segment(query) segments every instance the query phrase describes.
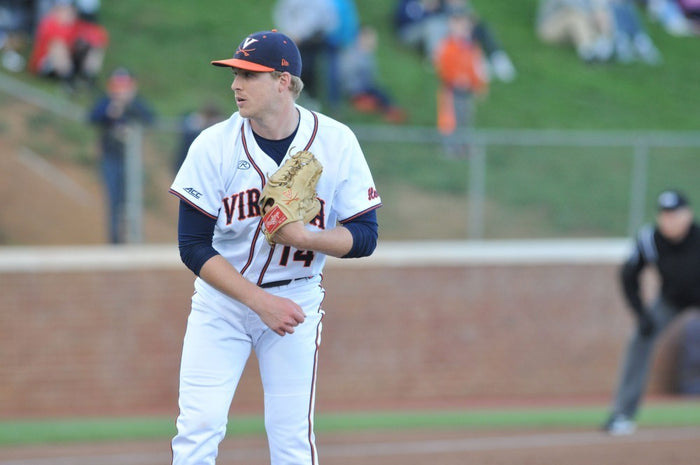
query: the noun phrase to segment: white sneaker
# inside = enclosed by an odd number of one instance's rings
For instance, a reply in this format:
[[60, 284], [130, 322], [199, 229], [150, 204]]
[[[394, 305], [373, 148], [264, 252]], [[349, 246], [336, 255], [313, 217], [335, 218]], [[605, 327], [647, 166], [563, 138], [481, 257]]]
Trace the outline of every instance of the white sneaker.
[[618, 415], [611, 419], [611, 420], [606, 426], [606, 430], [608, 434], [615, 436], [632, 435], [636, 430], [636, 423], [623, 415]]
[[19, 72], [24, 70], [25, 65], [26, 61], [24, 57], [18, 53], [12, 50], [7, 50], [2, 53], [1, 60], [3, 67], [10, 71], [15, 72]]
[[514, 80], [516, 76], [516, 71], [514, 66], [508, 55], [503, 51], [498, 51], [493, 53], [490, 58], [490, 62], [493, 74], [501, 81], [506, 82], [510, 82]]

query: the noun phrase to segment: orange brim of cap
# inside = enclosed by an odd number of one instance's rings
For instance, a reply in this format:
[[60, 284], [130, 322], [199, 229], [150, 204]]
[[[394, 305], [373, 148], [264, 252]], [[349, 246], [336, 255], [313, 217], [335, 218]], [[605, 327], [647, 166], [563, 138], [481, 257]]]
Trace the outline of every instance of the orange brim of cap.
[[235, 58], [230, 59], [213, 61], [210, 63], [215, 66], [224, 67], [229, 67], [242, 69], [250, 71], [265, 72], [270, 72], [276, 70], [273, 68], [254, 63], [248, 61]]

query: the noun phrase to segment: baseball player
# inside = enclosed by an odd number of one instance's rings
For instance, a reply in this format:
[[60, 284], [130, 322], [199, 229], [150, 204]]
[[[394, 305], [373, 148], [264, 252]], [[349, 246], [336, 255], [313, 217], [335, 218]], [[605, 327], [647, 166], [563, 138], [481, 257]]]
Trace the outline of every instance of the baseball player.
[[[180, 198], [178, 235], [181, 259], [197, 276], [182, 352], [177, 433], [172, 441], [173, 465], [215, 464], [219, 444], [225, 435], [227, 418], [234, 393], [252, 349], [258, 358], [264, 396], [265, 425], [272, 464], [318, 464], [313, 425], [317, 366], [323, 316], [321, 275], [327, 255], [345, 258], [369, 256], [376, 246], [378, 231], [376, 211], [382, 204], [358, 141], [348, 127], [328, 117], [297, 105], [295, 101], [304, 86], [300, 78], [302, 65], [297, 45], [287, 36], [274, 30], [252, 33], [241, 42], [231, 59], [212, 61], [213, 65], [233, 70], [232, 92], [239, 110], [226, 120], [207, 128], [195, 139], [169, 191]], [[311, 151], [324, 169], [315, 187], [320, 208], [311, 222], [293, 221], [284, 225], [267, 240], [268, 226], [261, 221], [260, 198], [270, 176], [300, 150]]]
[[[612, 435], [625, 435], [635, 432], [635, 418], [646, 385], [652, 350], [658, 336], [676, 316], [688, 308], [700, 306], [700, 227], [694, 220], [694, 216], [686, 197], [678, 190], [666, 190], [658, 196], [658, 212], [655, 227], [645, 226], [639, 231], [634, 250], [622, 267], [621, 280], [625, 297], [637, 320], [637, 329], [630, 339], [610, 415], [603, 428]], [[660, 276], [661, 286], [657, 297], [648, 305], [641, 299], [639, 278], [643, 268], [654, 267]]]

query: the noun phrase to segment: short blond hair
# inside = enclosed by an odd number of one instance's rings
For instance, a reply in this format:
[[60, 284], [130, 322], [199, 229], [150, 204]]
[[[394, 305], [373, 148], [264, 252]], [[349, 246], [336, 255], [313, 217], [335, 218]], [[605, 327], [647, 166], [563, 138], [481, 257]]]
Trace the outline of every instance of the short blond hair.
[[[292, 93], [295, 101], [298, 98], [302, 91], [304, 87], [304, 82], [298, 77], [290, 74], [291, 80], [289, 89]], [[272, 71], [271, 74], [274, 79], [277, 79], [282, 76], [283, 72], [279, 71]]]

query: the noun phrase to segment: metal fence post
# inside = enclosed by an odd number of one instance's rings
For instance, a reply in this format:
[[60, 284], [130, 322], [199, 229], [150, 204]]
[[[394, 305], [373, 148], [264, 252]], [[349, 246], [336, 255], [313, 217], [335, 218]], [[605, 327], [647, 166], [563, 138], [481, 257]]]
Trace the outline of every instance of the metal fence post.
[[484, 204], [486, 184], [486, 146], [482, 144], [475, 144], [470, 158], [469, 177], [468, 196], [467, 235], [469, 239], [482, 239], [484, 235]]
[[628, 233], [630, 237], [634, 236], [644, 220], [647, 185], [648, 171], [649, 145], [645, 142], [637, 142], [634, 147], [634, 159], [630, 193]]
[[126, 243], [141, 243], [143, 240], [143, 230], [142, 226], [143, 218], [143, 166], [142, 143], [143, 129], [141, 125], [137, 124], [127, 126], [126, 137], [125, 172], [125, 208], [126, 230]]

